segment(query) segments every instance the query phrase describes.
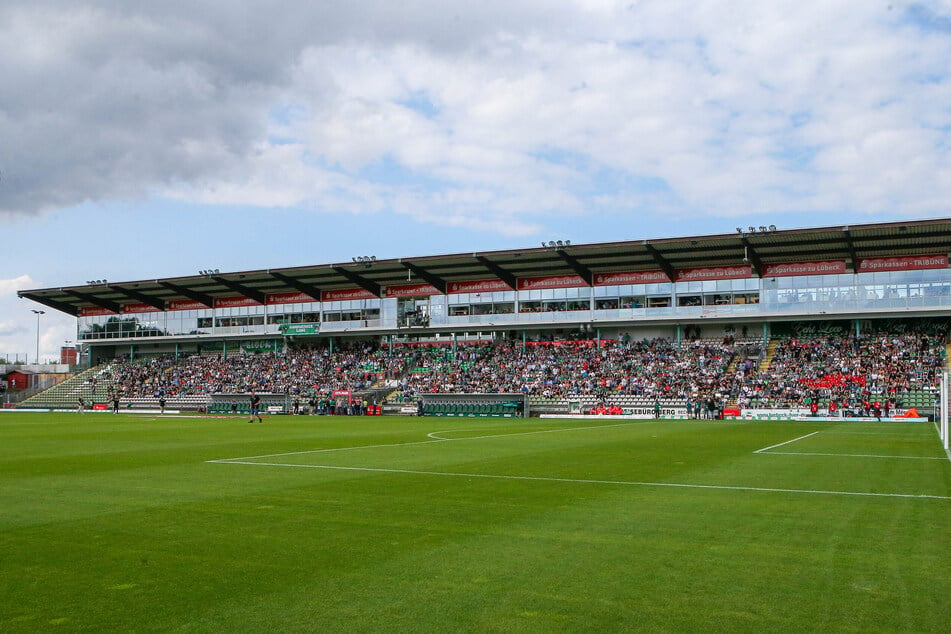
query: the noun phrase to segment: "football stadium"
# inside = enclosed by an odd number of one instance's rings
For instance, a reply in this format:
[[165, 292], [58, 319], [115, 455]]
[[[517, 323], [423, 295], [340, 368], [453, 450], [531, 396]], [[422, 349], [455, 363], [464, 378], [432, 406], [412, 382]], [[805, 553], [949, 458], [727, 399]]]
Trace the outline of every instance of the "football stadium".
[[20, 290], [20, 297], [75, 317], [80, 369], [54, 386], [7, 405], [2, 414], [0, 534], [5, 541], [0, 626], [5, 631], [69, 630], [98, 631], [946, 631], [951, 625], [951, 453], [948, 448], [948, 370], [951, 318], [951, 219], [796, 229], [739, 226], [731, 233], [583, 244], [560, 240], [518, 250], [381, 258], [362, 254], [347, 262], [247, 271], [203, 270], [191, 276]]

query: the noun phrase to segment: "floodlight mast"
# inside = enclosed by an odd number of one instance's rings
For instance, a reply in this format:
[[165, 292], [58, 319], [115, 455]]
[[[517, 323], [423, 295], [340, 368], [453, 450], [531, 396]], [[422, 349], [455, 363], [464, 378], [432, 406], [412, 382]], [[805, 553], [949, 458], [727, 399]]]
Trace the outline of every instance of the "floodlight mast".
[[40, 316], [45, 314], [45, 311], [41, 310], [31, 309], [31, 310], [36, 316], [37, 323], [36, 330], [36, 364], [39, 365], [39, 358], [40, 336]]

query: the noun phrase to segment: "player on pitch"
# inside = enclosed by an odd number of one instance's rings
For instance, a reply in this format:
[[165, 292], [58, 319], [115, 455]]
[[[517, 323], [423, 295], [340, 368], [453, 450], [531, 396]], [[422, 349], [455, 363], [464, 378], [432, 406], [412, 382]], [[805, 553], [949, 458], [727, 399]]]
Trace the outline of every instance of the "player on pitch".
[[253, 423], [256, 417], [260, 423], [263, 423], [263, 419], [260, 415], [260, 402], [261, 400], [259, 396], [252, 392], [250, 399], [250, 417], [248, 423]]

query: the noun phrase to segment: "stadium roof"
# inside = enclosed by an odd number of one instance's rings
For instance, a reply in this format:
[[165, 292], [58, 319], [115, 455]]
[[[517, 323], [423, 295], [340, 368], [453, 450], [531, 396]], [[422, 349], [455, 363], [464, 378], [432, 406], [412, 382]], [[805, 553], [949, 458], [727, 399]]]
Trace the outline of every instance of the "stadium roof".
[[72, 315], [79, 315], [82, 309], [92, 308], [121, 313], [123, 304], [144, 304], [163, 311], [174, 301], [192, 301], [212, 308], [216, 299], [240, 297], [264, 304], [268, 294], [302, 293], [318, 299], [326, 291], [358, 288], [380, 297], [386, 287], [425, 282], [444, 294], [451, 283], [498, 279], [514, 290], [519, 278], [576, 275], [591, 286], [597, 274], [644, 271], [661, 271], [673, 282], [678, 270], [693, 268], [750, 265], [754, 275], [763, 276], [768, 265], [802, 262], [845, 261], [848, 271], [857, 271], [861, 259], [938, 254], [947, 255], [951, 244], [951, 218], [919, 221], [783, 230], [767, 227], [740, 227], [728, 234], [588, 244], [550, 242], [536, 248], [387, 259], [355, 258], [352, 262], [237, 272], [204, 271], [194, 276], [123, 282], [93, 280], [87, 285], [19, 291], [19, 296]]

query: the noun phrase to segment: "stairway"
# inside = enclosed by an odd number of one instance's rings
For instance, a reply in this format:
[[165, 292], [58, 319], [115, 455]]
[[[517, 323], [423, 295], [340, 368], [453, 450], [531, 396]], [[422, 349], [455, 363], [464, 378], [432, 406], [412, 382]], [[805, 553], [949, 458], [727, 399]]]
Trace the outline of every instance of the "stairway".
[[77, 400], [81, 395], [86, 401], [87, 405], [97, 402], [106, 402], [111, 384], [111, 380], [104, 378], [98, 381], [94, 390], [88, 383], [90, 378], [97, 378], [109, 366], [101, 365], [86, 370], [24, 400], [19, 406], [26, 408], [75, 408]]
[[766, 352], [758, 367], [759, 372], [765, 372], [769, 367], [774, 357], [780, 340], [774, 339], [770, 339]]

